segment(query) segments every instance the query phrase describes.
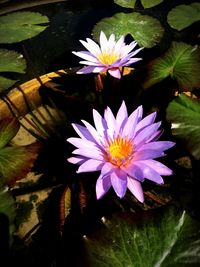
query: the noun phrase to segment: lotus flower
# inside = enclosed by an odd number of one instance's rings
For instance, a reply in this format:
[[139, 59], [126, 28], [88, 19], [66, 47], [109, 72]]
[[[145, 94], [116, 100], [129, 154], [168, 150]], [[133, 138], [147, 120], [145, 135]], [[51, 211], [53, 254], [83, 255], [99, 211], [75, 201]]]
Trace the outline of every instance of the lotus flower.
[[158, 184], [164, 184], [163, 179], [161, 175], [165, 176], [172, 175], [172, 170], [154, 159], [164, 156], [164, 150], [171, 148], [175, 144], [170, 141], [157, 141], [163, 131], [160, 128], [162, 122], [154, 122], [156, 117], [156, 111], [142, 119], [143, 109], [140, 105], [129, 117], [125, 102], [123, 101], [115, 118], [109, 106], [105, 109], [104, 118], [94, 109], [93, 114], [95, 128], [87, 122], [82, 119], [84, 126], [77, 124], [72, 124], [79, 137], [72, 137], [66, 140], [78, 148], [72, 152], [75, 156], [68, 159], [69, 163], [80, 164], [77, 173], [87, 172], [102, 171], [96, 183], [96, 191], [97, 199], [100, 199], [112, 186], [118, 197], [123, 198], [128, 188], [132, 193], [140, 202], [144, 202], [144, 196], [141, 184], [146, 178]]
[[127, 46], [124, 41], [124, 36], [122, 36], [116, 43], [115, 38], [115, 34], [111, 34], [108, 40], [106, 36], [102, 30], [100, 36], [100, 46], [91, 39], [87, 37], [86, 41], [80, 40], [83, 45], [88, 51], [83, 51], [77, 52], [73, 51], [72, 53], [85, 60], [78, 63], [88, 65], [77, 72], [78, 74], [97, 73], [108, 71], [110, 75], [116, 78], [120, 79], [121, 75], [120, 68], [124, 66], [128, 66], [142, 59], [140, 58], [133, 58], [133, 56], [137, 54], [142, 48], [140, 48], [132, 52], [131, 51], [137, 46], [137, 42], [133, 41]]

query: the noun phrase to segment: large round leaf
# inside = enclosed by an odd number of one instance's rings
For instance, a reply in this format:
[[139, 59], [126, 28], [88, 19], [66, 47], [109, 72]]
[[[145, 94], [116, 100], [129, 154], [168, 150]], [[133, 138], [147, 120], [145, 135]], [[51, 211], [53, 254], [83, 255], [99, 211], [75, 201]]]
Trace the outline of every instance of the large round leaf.
[[199, 73], [200, 65], [200, 54], [199, 50], [197, 46], [192, 46], [188, 44], [184, 43], [173, 42], [169, 50], [161, 57], [151, 62], [148, 67], [148, 73], [145, 81], [143, 85], [145, 89], [161, 81], [169, 76], [174, 79], [179, 83], [180, 88], [190, 90], [193, 88], [200, 86], [200, 77]]
[[106, 35], [110, 35], [115, 32], [116, 37], [119, 38], [123, 35], [129, 34], [138, 42], [139, 46], [149, 48], [154, 46], [159, 43], [163, 35], [163, 29], [161, 26], [160, 22], [156, 19], [150, 16], [145, 15], [141, 15], [140, 13], [135, 12], [127, 14], [121, 13], [116, 13], [113, 17], [105, 18], [96, 24], [93, 30], [93, 33], [96, 40], [99, 40], [100, 31], [104, 31]]
[[0, 72], [9, 72], [24, 73], [26, 68], [26, 62], [21, 54], [18, 53], [14, 51], [5, 49], [0, 49]]
[[163, 0], [141, 0], [141, 2], [144, 8], [150, 8], [155, 6], [163, 2]]
[[137, 0], [114, 0], [115, 3], [123, 7], [128, 8], [134, 8], [136, 1]]
[[16, 12], [3, 16], [0, 17], [0, 42], [3, 43], [12, 43], [19, 42], [26, 39], [31, 38], [42, 32], [42, 31], [46, 29], [47, 25], [40, 25], [42, 24], [50, 22], [49, 21], [47, 17], [39, 13], [31, 12], [27, 12], [23, 11], [25, 12]]
[[124, 215], [113, 217], [110, 219], [103, 218], [104, 224], [91, 234], [87, 235], [84, 240], [88, 253], [90, 256], [90, 266], [101, 267], [114, 267], [118, 266], [125, 267], [175, 267], [198, 266], [200, 259], [199, 249], [200, 241], [199, 223], [189, 217], [184, 211], [180, 212], [175, 209], [171, 208], [164, 210], [160, 209], [153, 211], [147, 211], [137, 215], [124, 214]]
[[189, 26], [195, 22], [200, 20], [200, 3], [193, 3], [190, 5], [181, 5], [177, 6], [170, 11], [167, 18], [168, 22], [171, 27], [180, 31], [181, 30]]
[[193, 100], [184, 94], [182, 94], [179, 96], [174, 100], [170, 103], [167, 109], [167, 120], [172, 123], [172, 133], [177, 139], [182, 141], [183, 146], [187, 148], [190, 153], [197, 159], [199, 160], [200, 158], [200, 102]]

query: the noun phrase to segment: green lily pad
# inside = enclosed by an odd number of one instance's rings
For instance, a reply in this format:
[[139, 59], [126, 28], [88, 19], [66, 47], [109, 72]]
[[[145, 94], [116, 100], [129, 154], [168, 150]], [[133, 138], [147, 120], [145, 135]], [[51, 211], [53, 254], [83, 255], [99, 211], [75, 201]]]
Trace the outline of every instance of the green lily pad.
[[114, 1], [116, 4], [126, 8], [134, 8], [136, 1], [137, 0], [114, 0]]
[[144, 8], [150, 8], [155, 6], [163, 2], [163, 0], [141, 0], [141, 2]]
[[199, 73], [200, 65], [200, 54], [199, 50], [197, 46], [192, 46], [188, 44], [180, 42], [173, 42], [169, 50], [161, 57], [154, 60], [149, 64], [148, 69], [148, 73], [145, 81], [143, 85], [145, 89], [163, 80], [169, 76], [177, 81], [180, 87], [184, 90], [184, 89], [191, 90], [196, 87], [200, 87], [200, 77]]
[[107, 36], [111, 35], [111, 34], [115, 32], [116, 38], [120, 38], [122, 35], [126, 35], [130, 34], [138, 44], [139, 46], [149, 48], [154, 46], [159, 43], [163, 35], [164, 31], [159, 21], [155, 18], [135, 12], [126, 14], [124, 13], [118, 13], [111, 17], [103, 19], [94, 26], [93, 31], [94, 36], [96, 40], [99, 40], [100, 31], [104, 31]]
[[38, 155], [40, 145], [39, 143], [36, 143], [21, 147], [7, 146], [1, 149], [0, 152], [0, 176], [4, 184], [6, 184], [10, 186], [14, 185], [15, 181], [24, 178], [28, 172], [32, 169], [34, 163]]
[[14, 80], [6, 78], [2, 76], [0, 76], [0, 93], [4, 91], [14, 85], [18, 80]]
[[48, 18], [45, 16], [40, 14], [40, 13], [33, 12], [19, 11], [21, 12], [16, 12], [5, 15], [0, 17], [0, 42], [3, 43], [13, 43], [22, 41], [26, 39], [31, 38], [35, 36], [45, 30], [47, 26], [46, 25], [42, 25], [40, 24], [45, 24], [49, 22]]
[[13, 118], [7, 118], [1, 121], [0, 122], [0, 149], [7, 145], [10, 140], [16, 135], [20, 127], [20, 125], [17, 119]]
[[194, 157], [199, 160], [200, 158], [200, 102], [194, 100], [184, 94], [181, 94], [170, 103], [167, 109], [167, 120], [172, 123], [172, 133], [177, 139], [181, 140], [183, 144]]
[[169, 209], [160, 209], [152, 211], [147, 211], [140, 214], [131, 215], [124, 214], [113, 217], [110, 219], [103, 218], [104, 225], [99, 226], [98, 230], [90, 234], [86, 235], [84, 239], [86, 248], [89, 255], [90, 262], [89, 266], [102, 267], [114, 267], [118, 266], [141, 267], [175, 267], [198, 266], [200, 259], [199, 248], [200, 240], [199, 223], [188, 216], [185, 211], [180, 212], [173, 208]]
[[1, 49], [0, 50], [0, 72], [8, 72], [25, 73], [26, 66], [26, 62], [21, 54], [20, 54], [16, 52], [11, 50]]
[[187, 27], [200, 20], [200, 3], [193, 3], [190, 5], [181, 5], [177, 6], [174, 8], [168, 13], [167, 20], [170, 26], [175, 29], [180, 31], [181, 30]]
[[[8, 248], [12, 243], [12, 234], [14, 233], [15, 229], [15, 222], [14, 222], [16, 214], [16, 210], [15, 201], [10, 192], [3, 187], [1, 185], [0, 190], [0, 223], [1, 229], [0, 227], [1, 235], [1, 245], [3, 241], [6, 248], [6, 244]], [[8, 242], [7, 243], [7, 244], [4, 243]]]

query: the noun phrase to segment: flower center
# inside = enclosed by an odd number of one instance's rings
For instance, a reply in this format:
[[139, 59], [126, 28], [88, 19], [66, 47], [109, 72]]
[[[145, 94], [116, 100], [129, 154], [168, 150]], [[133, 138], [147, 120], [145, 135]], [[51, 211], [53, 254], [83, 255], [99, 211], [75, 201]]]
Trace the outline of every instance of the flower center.
[[119, 136], [116, 138], [109, 144], [108, 149], [108, 160], [113, 164], [118, 166], [125, 165], [128, 163], [129, 163], [133, 156], [133, 144], [131, 140], [124, 139]]
[[115, 54], [110, 53], [106, 52], [101, 53], [98, 58], [98, 59], [101, 63], [106, 65], [110, 65], [115, 62], [118, 58], [119, 57]]

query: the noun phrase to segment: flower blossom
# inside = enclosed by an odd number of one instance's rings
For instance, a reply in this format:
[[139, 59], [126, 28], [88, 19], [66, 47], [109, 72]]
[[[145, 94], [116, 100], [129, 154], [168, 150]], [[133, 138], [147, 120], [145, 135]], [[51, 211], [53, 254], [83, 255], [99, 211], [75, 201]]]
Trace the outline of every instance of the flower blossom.
[[119, 198], [124, 197], [127, 187], [140, 202], [144, 202], [144, 196], [141, 184], [146, 178], [158, 184], [163, 184], [164, 182], [161, 175], [165, 176], [172, 175], [172, 170], [154, 159], [164, 156], [164, 150], [171, 148], [176, 143], [169, 141], [157, 141], [163, 131], [160, 128], [161, 122], [155, 122], [156, 112], [150, 114], [142, 119], [143, 111], [142, 106], [139, 106], [129, 117], [124, 100], [115, 117], [109, 107], [106, 107], [103, 118], [94, 108], [93, 112], [94, 126], [83, 120], [84, 127], [78, 124], [71, 124], [80, 137], [72, 137], [66, 140], [77, 148], [72, 152], [75, 156], [68, 158], [69, 163], [80, 164], [77, 173], [87, 172], [102, 171], [96, 182], [96, 195], [98, 200], [112, 187]]
[[137, 45], [136, 41], [131, 42], [129, 45], [126, 45], [124, 41], [124, 36], [122, 36], [116, 43], [115, 38], [115, 34], [111, 34], [108, 40], [106, 36], [102, 30], [100, 36], [100, 46], [91, 39], [87, 37], [86, 41], [80, 40], [81, 44], [89, 51], [83, 51], [77, 52], [73, 51], [72, 53], [85, 60], [78, 63], [86, 65], [88, 66], [84, 67], [77, 72], [78, 74], [97, 73], [108, 71], [110, 75], [116, 78], [120, 79], [121, 75], [120, 68], [124, 66], [128, 66], [142, 59], [140, 58], [133, 58], [133, 56], [137, 54], [142, 48], [132, 51]]

